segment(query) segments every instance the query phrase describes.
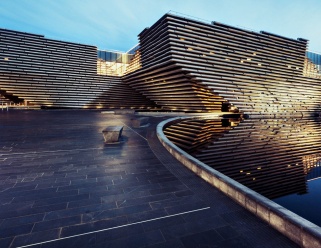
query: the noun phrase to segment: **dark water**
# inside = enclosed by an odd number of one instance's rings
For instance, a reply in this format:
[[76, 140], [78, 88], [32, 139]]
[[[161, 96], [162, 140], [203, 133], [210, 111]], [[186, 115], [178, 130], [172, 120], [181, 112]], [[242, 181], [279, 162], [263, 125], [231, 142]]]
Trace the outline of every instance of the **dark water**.
[[321, 215], [320, 211], [321, 207], [321, 182], [320, 178], [315, 180], [307, 182], [307, 193], [302, 195], [296, 194], [292, 194], [278, 198], [272, 200], [274, 201], [282, 206], [312, 222], [320, 226], [321, 226]]
[[[290, 119], [249, 119], [245, 120], [235, 119], [223, 120], [215, 119], [184, 121], [186, 122], [170, 126], [167, 134], [172, 141], [198, 159], [219, 171], [265, 196], [314, 223], [321, 227], [321, 182], [319, 178], [321, 174], [320, 166], [321, 154], [321, 120], [310, 118]], [[174, 137], [176, 132], [185, 131], [186, 139]]]

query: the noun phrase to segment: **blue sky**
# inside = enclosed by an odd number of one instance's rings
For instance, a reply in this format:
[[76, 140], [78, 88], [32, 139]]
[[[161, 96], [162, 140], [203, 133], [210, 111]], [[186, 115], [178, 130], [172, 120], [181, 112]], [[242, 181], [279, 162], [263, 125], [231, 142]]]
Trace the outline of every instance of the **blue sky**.
[[309, 40], [309, 50], [321, 53], [321, 0], [0, 0], [0, 27], [10, 29], [44, 35], [49, 38], [94, 45], [101, 49], [108, 49], [126, 51], [138, 43], [137, 35], [146, 27], [150, 26], [163, 15], [171, 10], [209, 21], [215, 21], [256, 31], [262, 30], [292, 38], [302, 37]]

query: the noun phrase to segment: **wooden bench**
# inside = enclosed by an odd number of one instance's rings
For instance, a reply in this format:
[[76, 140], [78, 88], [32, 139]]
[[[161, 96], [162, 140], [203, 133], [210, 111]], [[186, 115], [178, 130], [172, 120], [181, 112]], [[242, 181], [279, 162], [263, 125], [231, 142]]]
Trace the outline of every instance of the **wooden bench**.
[[149, 118], [150, 117], [141, 117], [137, 118], [131, 119], [131, 126], [135, 128], [139, 128], [140, 127], [148, 124]]
[[121, 137], [122, 132], [123, 128], [123, 126], [109, 126], [102, 130], [102, 132], [104, 137], [105, 143], [109, 143], [118, 142], [120, 137]]

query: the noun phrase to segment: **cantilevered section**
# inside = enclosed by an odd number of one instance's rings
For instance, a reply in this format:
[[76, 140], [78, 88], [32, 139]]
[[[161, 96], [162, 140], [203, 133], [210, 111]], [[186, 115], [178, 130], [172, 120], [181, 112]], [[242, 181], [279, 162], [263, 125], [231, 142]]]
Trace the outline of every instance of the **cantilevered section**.
[[[146, 29], [139, 34], [140, 44], [140, 59], [142, 68], [125, 76], [123, 80], [148, 98], [154, 101], [165, 110], [177, 110], [199, 112], [222, 111], [222, 103], [228, 102], [223, 97], [219, 96], [214, 92], [202, 85], [201, 81], [193, 75], [174, 59], [174, 55], [178, 52], [173, 42], [173, 38], [170, 32], [172, 31], [168, 24], [168, 16], [166, 15], [150, 28]], [[195, 63], [186, 57], [188, 63]]]
[[214, 111], [222, 108], [222, 103], [226, 103], [237, 108], [243, 113], [255, 115], [281, 116], [286, 115], [296, 116], [309, 115], [313, 112], [320, 111], [321, 95], [321, 79], [304, 74], [307, 44], [307, 40], [300, 38], [296, 40], [265, 32], [254, 32], [233, 27], [216, 22], [206, 23], [170, 14], [166, 14], [150, 28], [144, 30], [139, 36], [142, 68], [126, 76], [124, 80], [143, 94], [165, 108], [198, 111]]

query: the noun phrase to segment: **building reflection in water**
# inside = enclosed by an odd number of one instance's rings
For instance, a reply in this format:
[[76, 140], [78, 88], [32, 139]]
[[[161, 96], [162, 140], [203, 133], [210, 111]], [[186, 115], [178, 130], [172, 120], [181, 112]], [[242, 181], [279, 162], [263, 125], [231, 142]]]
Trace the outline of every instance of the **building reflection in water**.
[[303, 159], [303, 165], [306, 176], [306, 180], [309, 181], [321, 178], [321, 152], [319, 153], [317, 153], [309, 155], [303, 156], [302, 161]]
[[310, 180], [321, 176], [321, 172], [318, 168], [321, 157], [321, 149], [320, 136], [321, 132], [320, 121], [312, 119], [301, 118], [303, 119], [197, 119], [185, 120], [167, 127], [164, 132], [171, 141], [201, 161], [228, 176], [259, 193], [271, 199], [294, 193], [299, 194], [308, 193], [306, 179]]

